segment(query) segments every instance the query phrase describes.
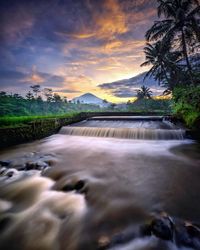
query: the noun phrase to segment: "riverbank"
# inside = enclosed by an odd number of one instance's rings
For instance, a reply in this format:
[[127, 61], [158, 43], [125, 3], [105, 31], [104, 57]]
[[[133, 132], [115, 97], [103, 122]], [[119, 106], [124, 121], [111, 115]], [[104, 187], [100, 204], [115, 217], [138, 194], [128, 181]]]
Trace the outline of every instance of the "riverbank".
[[154, 112], [149, 113], [141, 112], [84, 112], [75, 113], [68, 115], [54, 118], [52, 117], [44, 118], [46, 117], [37, 117], [37, 119], [25, 118], [24, 119], [19, 117], [18, 122], [14, 123], [15, 119], [11, 117], [10, 120], [1, 118], [0, 131], [0, 137], [1, 139], [0, 144], [0, 148], [6, 148], [6, 147], [22, 143], [28, 142], [46, 137], [58, 132], [61, 127], [85, 120], [86, 119], [95, 116], [111, 116], [109, 115], [116, 116], [114, 115], [121, 116], [125, 116], [148, 115], [160, 115], [160, 113]]

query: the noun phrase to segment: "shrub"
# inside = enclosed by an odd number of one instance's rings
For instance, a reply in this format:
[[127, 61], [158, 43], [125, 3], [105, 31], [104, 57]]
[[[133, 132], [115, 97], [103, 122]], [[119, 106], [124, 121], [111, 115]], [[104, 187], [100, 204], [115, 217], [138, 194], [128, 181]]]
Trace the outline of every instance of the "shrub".
[[185, 121], [186, 125], [192, 128], [193, 127], [197, 126], [200, 120], [200, 86], [195, 86], [189, 85], [191, 86], [184, 86], [184, 88], [180, 86], [175, 88], [173, 91], [174, 109], [175, 114], [177, 115]]

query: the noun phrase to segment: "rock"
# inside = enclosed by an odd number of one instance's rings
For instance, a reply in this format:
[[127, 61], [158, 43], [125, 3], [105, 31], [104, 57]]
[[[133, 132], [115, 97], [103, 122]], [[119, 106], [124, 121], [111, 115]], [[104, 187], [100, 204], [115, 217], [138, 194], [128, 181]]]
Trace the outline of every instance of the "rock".
[[78, 192], [82, 192], [83, 191], [85, 186], [85, 182], [82, 180], [80, 180], [75, 184], [74, 189]]
[[186, 224], [179, 225], [176, 227], [175, 232], [175, 237], [176, 243], [179, 247], [183, 246], [185, 247], [189, 247], [197, 249], [200, 249], [200, 231], [199, 227], [196, 226], [191, 224], [185, 223]]
[[164, 240], [172, 240], [173, 238], [173, 223], [170, 217], [168, 216], [163, 216], [165, 217], [160, 217], [153, 220], [150, 227], [151, 227], [151, 231], [155, 236]]
[[14, 171], [8, 171], [6, 174], [6, 176], [11, 177], [14, 175]]
[[11, 217], [7, 217], [9, 216], [1, 218], [0, 219], [0, 232], [4, 231], [6, 227], [7, 228], [9, 226], [12, 221]]
[[140, 235], [144, 237], [149, 236], [151, 236], [152, 232], [151, 231], [151, 224], [145, 224], [147, 225], [142, 225], [140, 228]]
[[111, 244], [109, 244], [113, 247], [115, 247], [117, 245], [121, 244], [125, 244], [131, 241], [136, 238], [140, 237], [140, 235], [137, 229], [135, 228], [137, 227], [131, 226], [133, 227], [129, 227], [125, 229], [121, 232], [117, 234], [114, 235], [111, 240]]
[[75, 191], [79, 193], [86, 193], [87, 189], [88, 190], [85, 185], [85, 181], [81, 180], [76, 181], [78, 182], [73, 183], [69, 183], [65, 184], [62, 188], [62, 190], [67, 192], [71, 191]]
[[64, 191], [69, 192], [74, 190], [74, 185], [70, 184], [67, 184], [62, 187], [62, 191]]
[[47, 166], [48, 168], [48, 164], [44, 162], [40, 161], [35, 161], [37, 162], [27, 162], [26, 165], [25, 169], [27, 170], [31, 170], [35, 169], [38, 170], [42, 170], [46, 168]]
[[4, 167], [9, 167], [9, 166], [11, 163], [11, 161], [0, 161], [0, 165]]
[[7, 168], [3, 167], [1, 168], [0, 169], [0, 175], [4, 175], [7, 170]]

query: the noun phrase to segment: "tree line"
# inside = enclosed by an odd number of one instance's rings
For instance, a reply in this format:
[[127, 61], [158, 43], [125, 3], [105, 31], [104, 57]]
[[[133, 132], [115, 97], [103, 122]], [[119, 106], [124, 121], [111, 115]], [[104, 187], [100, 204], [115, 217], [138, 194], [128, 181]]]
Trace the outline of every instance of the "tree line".
[[48, 88], [41, 89], [40, 85], [30, 85], [30, 90], [24, 97], [18, 94], [9, 94], [3, 91], [0, 92], [0, 116], [27, 116], [54, 115], [60, 115], [72, 112], [81, 111], [96, 111], [99, 107], [95, 106], [97, 105], [87, 104], [73, 103], [67, 100], [67, 97], [62, 97], [56, 93], [53, 93], [52, 89]]

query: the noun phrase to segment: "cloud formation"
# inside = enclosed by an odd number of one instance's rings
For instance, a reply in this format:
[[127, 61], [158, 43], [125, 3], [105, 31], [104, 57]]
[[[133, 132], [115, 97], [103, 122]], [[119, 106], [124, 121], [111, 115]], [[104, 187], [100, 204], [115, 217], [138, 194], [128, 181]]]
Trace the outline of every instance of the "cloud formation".
[[108, 94], [103, 88], [98, 88], [97, 85], [106, 82], [112, 82], [131, 77], [145, 70], [139, 66], [144, 61], [144, 56], [142, 50], [145, 43], [144, 38], [144, 34], [155, 18], [156, 11], [155, 6], [156, 0], [100, 0], [47, 0], [37, 1], [37, 5], [34, 0], [2, 0], [0, 4], [1, 19], [0, 38], [0, 88], [5, 89], [10, 89], [12, 85], [21, 92], [27, 85], [35, 83], [54, 88], [63, 95], [67, 92], [69, 97], [74, 97], [77, 93], [92, 92], [103, 98], [111, 99], [117, 96], [121, 98], [122, 94], [113, 91]]
[[105, 83], [98, 85], [99, 88], [111, 93], [115, 96], [118, 97], [123, 98], [136, 97], [137, 93], [137, 90], [141, 88], [142, 85], [144, 85], [148, 87], [152, 90], [154, 96], [155, 95], [162, 95], [164, 88], [160, 86], [157, 86], [160, 84], [151, 77], [145, 77], [146, 73], [145, 71], [144, 73], [140, 74], [135, 77], [129, 78], [131, 79], [126, 79], [118, 81], [107, 83]]

